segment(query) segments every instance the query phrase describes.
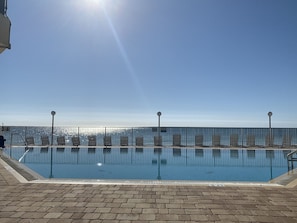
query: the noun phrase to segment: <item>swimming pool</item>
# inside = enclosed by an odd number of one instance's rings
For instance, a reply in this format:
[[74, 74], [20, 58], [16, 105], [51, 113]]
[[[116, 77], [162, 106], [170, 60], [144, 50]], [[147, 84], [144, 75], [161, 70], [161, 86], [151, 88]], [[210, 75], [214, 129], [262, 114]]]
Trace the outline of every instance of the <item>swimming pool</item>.
[[20, 161], [28, 167], [42, 176], [46, 178], [52, 178], [91, 179], [104, 180], [108, 179], [131, 180], [172, 180], [217, 181], [266, 182], [287, 172], [287, 160], [286, 155], [291, 151], [289, 150], [242, 149], [214, 148], [142, 148], [128, 147], [118, 148], [114, 147], [100, 148], [75, 148], [67, 147], [63, 149], [54, 147], [53, 149], [36, 147], [30, 150], [25, 155], [25, 147], [6, 149], [3, 151], [8, 155], [17, 160], [23, 157]]

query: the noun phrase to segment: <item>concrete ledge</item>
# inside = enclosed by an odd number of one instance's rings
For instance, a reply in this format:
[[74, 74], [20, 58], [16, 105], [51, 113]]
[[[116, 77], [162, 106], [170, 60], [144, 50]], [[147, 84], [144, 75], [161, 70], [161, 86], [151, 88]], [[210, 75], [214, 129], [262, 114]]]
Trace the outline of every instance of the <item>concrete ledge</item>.
[[44, 178], [26, 166], [19, 162], [8, 157], [4, 154], [1, 151], [0, 153], [0, 160], [1, 164], [21, 182], [23, 183], [28, 182], [39, 179], [44, 179]]

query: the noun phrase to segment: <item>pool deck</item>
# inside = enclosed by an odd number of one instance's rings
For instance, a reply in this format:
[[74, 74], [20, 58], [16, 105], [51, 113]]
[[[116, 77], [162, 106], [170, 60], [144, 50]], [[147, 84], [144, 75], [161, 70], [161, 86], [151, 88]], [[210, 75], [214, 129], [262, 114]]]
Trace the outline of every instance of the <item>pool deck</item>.
[[265, 184], [261, 185], [251, 184], [244, 185], [207, 183], [203, 184], [172, 184], [168, 183], [158, 184], [153, 182], [141, 183], [98, 183], [92, 184], [88, 182], [75, 181], [27, 181], [21, 177], [8, 165], [0, 157], [0, 222], [23, 223], [69, 223], [124, 222], [155, 222], [159, 223], [174, 222], [274, 222], [297, 223], [297, 185], [294, 181], [287, 186]]

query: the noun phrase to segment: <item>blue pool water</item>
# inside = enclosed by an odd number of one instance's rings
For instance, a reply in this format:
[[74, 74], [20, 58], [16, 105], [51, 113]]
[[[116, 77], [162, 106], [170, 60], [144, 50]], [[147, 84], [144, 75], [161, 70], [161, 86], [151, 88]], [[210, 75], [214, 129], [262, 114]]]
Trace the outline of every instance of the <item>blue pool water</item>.
[[[236, 149], [217, 149], [206, 148], [202, 149], [184, 148], [179, 149], [167, 148], [158, 149], [150, 148], [137, 149], [135, 148], [100, 148], [92, 149], [82, 148], [78, 149], [66, 148], [60, 151], [53, 147], [51, 163], [51, 149], [34, 148], [33, 151], [28, 152], [21, 161], [23, 163], [31, 169], [46, 178], [102, 179], [121, 179], [154, 180], [158, 179], [167, 180], [185, 180], [208, 181], [237, 181], [260, 182], [266, 182], [287, 172], [287, 163], [286, 154], [290, 151], [286, 150], [268, 150], [260, 149], [256, 150]], [[18, 160], [25, 152], [25, 148], [12, 148], [14, 150], [6, 149], [5, 153]]]
[[[227, 128], [179, 127], [162, 127], [159, 132], [156, 127], [132, 128], [79, 128], [55, 127], [53, 135], [53, 150], [39, 147], [42, 143], [41, 137], [46, 136], [51, 142], [51, 127], [19, 127], [12, 127], [2, 133], [6, 139], [6, 148], [4, 152], [18, 161], [24, 154], [26, 137], [33, 138], [34, 149], [25, 155], [21, 162], [44, 177], [87, 179], [144, 179], [153, 180], [157, 179], [170, 180], [226, 181], [251, 181], [266, 182], [287, 172], [287, 163], [286, 154], [297, 147], [297, 128], [291, 128], [245, 128]], [[154, 149], [154, 138], [158, 133], [162, 138], [162, 148], [159, 152]], [[71, 150], [73, 137], [79, 137], [81, 149]], [[65, 150], [57, 149], [59, 135], [65, 137]], [[96, 140], [96, 149], [88, 149], [89, 136], [94, 136]], [[104, 136], [110, 136], [112, 147], [108, 149], [104, 148]], [[179, 135], [179, 148], [171, 148], [174, 144], [173, 135]], [[122, 136], [127, 138], [127, 148], [120, 148]], [[136, 148], [136, 141], [141, 136], [144, 148]], [[197, 136], [202, 136], [201, 145], [197, 146]], [[272, 149], [267, 143], [267, 138], [270, 134]], [[219, 136], [219, 140], [214, 140], [214, 135]], [[235, 135], [235, 142], [231, 138]], [[252, 140], [248, 139], [252, 135]]]

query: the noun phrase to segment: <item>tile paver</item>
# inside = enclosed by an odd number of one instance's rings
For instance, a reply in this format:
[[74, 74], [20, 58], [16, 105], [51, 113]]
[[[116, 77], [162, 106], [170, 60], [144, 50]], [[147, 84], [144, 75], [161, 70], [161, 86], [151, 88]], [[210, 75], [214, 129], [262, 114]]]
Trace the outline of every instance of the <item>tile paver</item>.
[[49, 223], [54, 222], [73, 223], [78, 222], [82, 223], [111, 222], [119, 223], [124, 222], [157, 222], [161, 223], [172, 222], [285, 222], [297, 222], [297, 188], [262, 186], [233, 186], [185, 185], [159, 185], [152, 184], [144, 185], [123, 185], [117, 184], [113, 185], [101, 184], [94, 185], [82, 184], [26, 183], [20, 182], [0, 163], [0, 222], [13, 222], [22, 223], [31, 222]]

